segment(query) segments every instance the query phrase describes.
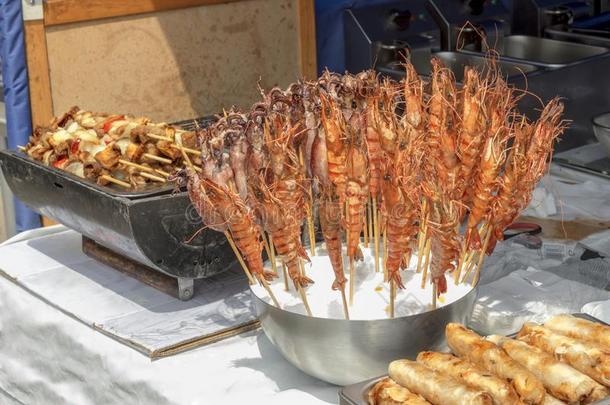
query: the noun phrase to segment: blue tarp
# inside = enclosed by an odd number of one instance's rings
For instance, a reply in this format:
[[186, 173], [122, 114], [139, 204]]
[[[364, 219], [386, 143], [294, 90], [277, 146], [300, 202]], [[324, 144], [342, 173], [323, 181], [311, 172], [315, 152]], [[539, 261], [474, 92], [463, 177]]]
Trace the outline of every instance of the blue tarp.
[[[21, 0], [0, 0], [0, 60], [2, 64], [2, 72], [7, 123], [8, 149], [14, 149], [19, 145], [25, 145], [32, 130], [27, 70], [24, 43], [24, 38]], [[16, 230], [19, 232], [40, 226], [40, 217], [16, 199], [15, 206]]]

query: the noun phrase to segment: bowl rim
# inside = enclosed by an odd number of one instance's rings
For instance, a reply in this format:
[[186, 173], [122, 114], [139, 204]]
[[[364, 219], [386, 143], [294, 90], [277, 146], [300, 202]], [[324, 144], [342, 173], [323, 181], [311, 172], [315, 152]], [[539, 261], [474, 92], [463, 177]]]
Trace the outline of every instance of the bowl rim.
[[471, 284], [472, 288], [464, 295], [451, 303], [435, 309], [429, 309], [419, 313], [392, 318], [360, 319], [328, 318], [316, 316], [315, 315], [309, 316], [307, 315], [289, 311], [282, 308], [278, 308], [267, 302], [256, 294], [252, 289], [252, 286], [249, 286], [250, 293], [254, 296], [254, 298], [268, 308], [268, 310], [288, 313], [292, 316], [301, 317], [305, 319], [326, 322], [336, 322], [338, 321], [352, 323], [389, 322], [389, 321], [404, 320], [415, 317], [418, 317], [431, 312], [449, 310], [449, 308], [470, 297], [470, 295], [477, 292], [480, 279], [473, 285]]
[[610, 124], [606, 125], [599, 122], [600, 121], [597, 121], [603, 117], [610, 116], [610, 112], [604, 112], [606, 113], [599, 114], [593, 117], [592, 120], [593, 125], [596, 126], [606, 129], [609, 129], [610, 131]]

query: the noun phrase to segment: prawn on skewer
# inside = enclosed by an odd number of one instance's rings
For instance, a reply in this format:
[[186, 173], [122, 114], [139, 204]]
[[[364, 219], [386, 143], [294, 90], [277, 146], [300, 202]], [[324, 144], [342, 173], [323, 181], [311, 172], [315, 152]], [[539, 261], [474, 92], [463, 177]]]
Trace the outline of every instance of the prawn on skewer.
[[460, 130], [458, 134], [457, 153], [460, 160], [460, 166], [459, 175], [460, 181], [457, 185], [455, 197], [462, 200], [467, 197], [467, 193], [470, 188], [477, 165], [484, 139], [486, 123], [484, 100], [487, 88], [485, 81], [480, 76], [478, 72], [472, 68], [466, 67], [464, 71], [464, 85], [459, 95], [461, 123]]
[[433, 220], [428, 222], [432, 234], [431, 247], [430, 276], [435, 289], [436, 296], [447, 292], [447, 283], [445, 274], [454, 270], [459, 256], [461, 244], [460, 235], [458, 231], [459, 217], [459, 209], [454, 201], [438, 201], [437, 199], [433, 207]]
[[554, 142], [565, 130], [565, 124], [561, 119], [563, 104], [557, 99], [552, 99], [543, 110], [539, 119], [536, 123], [529, 123], [524, 116], [519, 122], [514, 123], [514, 142], [508, 156], [504, 172], [499, 180], [499, 189], [492, 203], [490, 219], [490, 240], [488, 244], [486, 253], [491, 254], [498, 240], [502, 240], [504, 230], [513, 223], [521, 211], [529, 204], [533, 190], [547, 170]]
[[264, 222], [265, 229], [271, 234], [276, 250], [288, 268], [289, 275], [297, 288], [305, 287], [314, 281], [304, 275], [300, 268], [300, 259], [310, 260], [300, 241], [301, 227], [307, 211], [305, 205], [309, 200], [306, 196], [306, 187], [303, 172], [292, 143], [293, 135], [299, 127], [293, 127], [279, 117], [275, 117], [274, 122], [266, 123], [264, 133], [266, 144], [270, 158], [270, 166], [259, 179], [259, 186], [257, 190], [258, 198], [262, 213], [266, 215]]
[[355, 144], [349, 153], [347, 169], [346, 208], [346, 217], [345, 224], [348, 236], [347, 245], [347, 255], [352, 260], [362, 260], [362, 255], [359, 246], [361, 232], [364, 223], [365, 205], [368, 194], [367, 163], [366, 157], [362, 150]]
[[388, 274], [388, 279], [394, 282], [398, 288], [404, 289], [400, 273], [400, 267], [404, 254], [408, 251], [411, 232], [413, 225], [413, 218], [409, 213], [410, 208], [400, 187], [397, 183], [397, 176], [386, 171], [382, 185], [383, 194], [384, 198], [382, 207], [386, 225], [387, 251], [388, 251], [385, 264]]
[[454, 107], [456, 103], [456, 90], [452, 73], [442, 65], [440, 61], [433, 59], [433, 71], [431, 83], [431, 97], [429, 103], [430, 124], [429, 133], [436, 147], [430, 155], [432, 164], [436, 169], [436, 174], [444, 193], [451, 197], [455, 196], [460, 182], [458, 175], [460, 168], [460, 161], [457, 154], [457, 119]]
[[245, 261], [250, 272], [261, 282], [272, 280], [276, 276], [273, 272], [265, 271], [261, 255], [263, 247], [261, 240], [261, 236], [251, 214], [248, 209], [236, 193], [204, 177], [201, 181], [202, 199], [206, 199], [208, 204], [215, 207], [218, 217], [222, 219], [229, 231], [235, 244], [241, 253]]
[[254, 192], [257, 202], [257, 210], [261, 219], [262, 224], [266, 232], [270, 235], [277, 254], [281, 257], [282, 261], [287, 267], [289, 275], [295, 286], [306, 286], [314, 281], [300, 273], [299, 259], [308, 257], [307, 256], [298, 238], [295, 238], [294, 229], [294, 224], [295, 220], [279, 199], [273, 196], [271, 192], [262, 180]]
[[343, 114], [337, 104], [325, 96], [321, 96], [321, 102], [322, 106], [321, 115], [321, 121], [324, 128], [327, 157], [328, 177], [334, 186], [335, 192], [342, 203], [345, 199], [345, 194], [347, 178], [346, 170], [347, 156], [347, 149], [345, 143], [345, 133], [346, 123]]

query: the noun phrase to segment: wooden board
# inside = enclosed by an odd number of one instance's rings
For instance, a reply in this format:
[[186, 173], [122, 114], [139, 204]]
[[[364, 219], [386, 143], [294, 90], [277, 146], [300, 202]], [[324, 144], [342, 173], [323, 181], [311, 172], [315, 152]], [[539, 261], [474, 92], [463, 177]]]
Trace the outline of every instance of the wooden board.
[[301, 75], [308, 79], [312, 80], [317, 78], [317, 59], [315, 18], [314, 3], [312, 0], [298, 0], [299, 43], [299, 60], [301, 71]]
[[44, 21], [47, 26], [100, 19], [119, 16], [124, 16], [198, 6], [219, 4], [245, 0], [139, 0], [135, 1], [123, 0], [47, 0], [43, 3], [44, 7]]
[[47, 45], [44, 25], [42, 21], [26, 21], [24, 26], [27, 64], [28, 72], [32, 121], [33, 126], [48, 124], [53, 117], [53, 103], [51, 93], [51, 87], [49, 73], [49, 67], [47, 55]]
[[257, 81], [266, 90], [275, 85], [284, 87], [298, 78], [300, 74], [298, 0], [250, 0], [248, 1], [199, 7], [133, 16], [52, 26], [47, 28], [47, 40], [54, 112], [58, 114], [75, 105], [95, 111], [118, 111], [147, 116], [157, 121], [186, 119], [218, 112], [232, 104], [248, 109], [259, 96]]
[[179, 298], [177, 279], [150, 268], [135, 261], [120, 255], [88, 238], [83, 235], [82, 244], [82, 250], [84, 254], [128, 276], [146, 284], [175, 298]]

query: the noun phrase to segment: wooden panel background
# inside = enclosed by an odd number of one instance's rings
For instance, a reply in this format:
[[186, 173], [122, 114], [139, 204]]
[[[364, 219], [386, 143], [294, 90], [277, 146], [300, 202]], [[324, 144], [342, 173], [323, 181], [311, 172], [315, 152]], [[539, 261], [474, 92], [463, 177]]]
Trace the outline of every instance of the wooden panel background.
[[217, 112], [231, 105], [247, 107], [258, 97], [257, 83], [260, 78], [263, 89], [276, 85], [285, 86], [299, 77], [299, 63], [304, 54], [299, 52], [299, 35], [298, 0], [251, 0], [100, 20], [74, 23], [47, 27], [47, 43], [54, 114], [58, 115], [73, 105], [96, 111], [125, 112], [148, 116], [155, 120], [167, 121], [190, 118]]
[[135, 0], [46, 0], [44, 4], [44, 21], [46, 26], [62, 24], [80, 21], [87, 21], [111, 17], [131, 15], [159, 11], [190, 7], [204, 5], [210, 5], [235, 1], [246, 1], [244, 0]]
[[49, 68], [45, 34], [45, 28], [42, 21], [25, 21], [25, 39], [26, 53], [32, 120], [33, 126], [46, 125], [53, 117], [53, 109], [51, 93], [51, 86], [48, 72]]

